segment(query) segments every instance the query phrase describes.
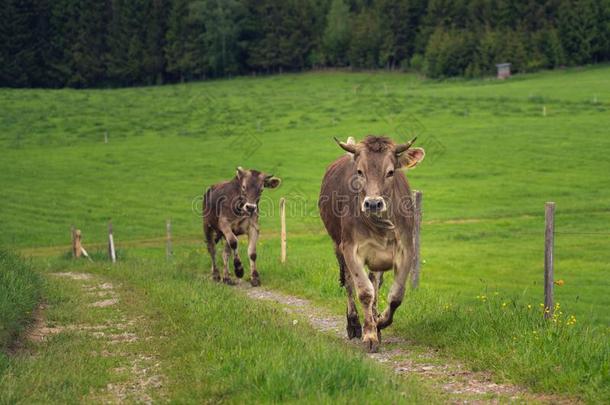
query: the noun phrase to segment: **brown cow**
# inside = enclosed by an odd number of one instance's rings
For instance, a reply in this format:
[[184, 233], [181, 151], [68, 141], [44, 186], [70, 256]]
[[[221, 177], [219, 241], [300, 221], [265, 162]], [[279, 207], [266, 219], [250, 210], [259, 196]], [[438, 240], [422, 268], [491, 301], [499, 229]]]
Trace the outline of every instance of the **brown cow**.
[[[369, 136], [359, 143], [335, 141], [348, 153], [335, 161], [328, 167], [322, 183], [319, 205], [322, 220], [335, 245], [335, 252], [339, 263], [341, 284], [346, 288], [348, 297], [347, 310], [347, 331], [349, 338], [361, 337], [368, 350], [376, 352], [381, 337], [380, 331], [392, 323], [394, 313], [404, 298], [405, 282], [413, 264], [413, 232], [414, 220], [411, 193], [406, 177], [399, 169], [415, 167], [425, 156], [423, 148], [410, 148], [415, 139], [408, 143], [397, 145], [387, 137]], [[388, 296], [389, 306], [380, 315], [376, 309], [378, 291], [382, 281], [383, 272], [394, 268], [394, 281]], [[364, 335], [359, 319], [354, 299], [354, 288], [357, 293], [364, 312]], [[365, 272], [365, 265], [369, 270], [369, 277]]]
[[256, 245], [259, 233], [258, 218], [258, 204], [264, 188], [277, 188], [282, 180], [272, 175], [268, 175], [255, 170], [245, 170], [238, 166], [236, 176], [232, 180], [219, 183], [207, 189], [204, 195], [203, 214], [203, 227], [208, 249], [212, 263], [212, 276], [215, 281], [220, 281], [220, 275], [215, 261], [216, 245], [222, 238], [226, 241], [223, 253], [223, 282], [230, 285], [236, 284], [230, 277], [228, 268], [231, 253], [234, 257], [233, 261], [235, 275], [239, 278], [243, 277], [244, 270], [238, 252], [238, 236], [247, 233], [249, 241], [248, 246], [248, 253], [250, 265], [252, 286], [260, 286], [260, 279], [256, 267]]

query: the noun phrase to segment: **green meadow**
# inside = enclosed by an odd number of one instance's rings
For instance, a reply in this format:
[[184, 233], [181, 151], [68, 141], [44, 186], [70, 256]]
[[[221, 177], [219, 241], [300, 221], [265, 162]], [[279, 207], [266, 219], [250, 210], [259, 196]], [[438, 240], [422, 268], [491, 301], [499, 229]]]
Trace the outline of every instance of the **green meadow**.
[[[492, 370], [499, 379], [517, 382], [540, 392], [564, 393], [595, 402], [610, 395], [610, 312], [610, 158], [610, 66], [600, 66], [516, 76], [506, 81], [486, 80], [430, 81], [412, 74], [323, 72], [234, 79], [156, 87], [98, 90], [0, 90], [0, 201], [1, 245], [55, 264], [67, 255], [72, 223], [83, 231], [83, 242], [97, 262], [102, 261], [108, 220], [112, 219], [120, 260], [134, 263], [134, 285], [142, 286], [142, 259], [151, 267], [164, 261], [165, 220], [171, 217], [177, 258], [171, 274], [191, 280], [207, 276], [210, 266], [201, 231], [201, 195], [205, 187], [233, 176], [237, 165], [279, 175], [284, 181], [279, 189], [265, 191], [262, 204], [259, 270], [263, 285], [308, 298], [341, 314], [344, 310], [337, 268], [330, 241], [317, 214], [317, 196], [325, 167], [342, 153], [331, 137], [359, 139], [368, 134], [385, 134], [400, 142], [418, 136], [417, 144], [427, 150], [425, 161], [407, 174], [413, 189], [423, 190], [422, 261], [421, 289], [409, 293], [389, 332], [435, 347], [477, 369]], [[551, 326], [542, 323], [539, 305], [543, 300], [544, 202], [556, 201], [556, 281], [555, 291], [562, 313]], [[278, 198], [287, 198], [288, 262], [280, 265]], [[222, 292], [206, 292], [205, 300], [227, 299], [224, 286]], [[151, 268], [151, 279], [170, 282], [159, 275]], [[130, 279], [115, 270], [108, 270], [113, 277]], [[273, 393], [266, 397], [269, 401], [286, 399]], [[154, 299], [162, 300], [167, 292], [157, 291]]]

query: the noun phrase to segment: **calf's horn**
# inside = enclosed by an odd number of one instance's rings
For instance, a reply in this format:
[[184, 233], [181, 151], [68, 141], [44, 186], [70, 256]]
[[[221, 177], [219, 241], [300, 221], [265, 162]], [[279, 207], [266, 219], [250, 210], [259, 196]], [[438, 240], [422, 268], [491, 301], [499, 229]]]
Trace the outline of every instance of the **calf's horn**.
[[395, 147], [395, 153], [396, 155], [400, 155], [410, 148], [415, 141], [416, 141], [417, 137], [415, 137], [410, 141], [404, 144], [400, 144]]
[[346, 143], [339, 141], [335, 136], [334, 138], [335, 142], [343, 149], [348, 152], [354, 154], [356, 151], [356, 147], [354, 144]]

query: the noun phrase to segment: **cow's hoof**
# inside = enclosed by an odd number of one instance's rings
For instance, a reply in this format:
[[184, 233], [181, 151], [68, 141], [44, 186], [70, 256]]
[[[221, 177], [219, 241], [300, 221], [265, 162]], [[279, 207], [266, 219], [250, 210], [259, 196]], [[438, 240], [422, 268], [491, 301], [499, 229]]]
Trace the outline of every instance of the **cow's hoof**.
[[234, 260], [234, 270], [236, 277], [241, 278], [243, 277], [244, 273], [244, 269], [242, 264], [241, 261], [237, 260]]
[[236, 285], [236, 282], [232, 279], [229, 277], [223, 277], [223, 283], [231, 286]]
[[347, 334], [349, 339], [357, 338], [361, 338], [362, 336], [362, 328], [359, 322], [355, 322], [355, 323], [349, 321], [349, 319], [348, 318], [347, 328], [346, 326]]
[[252, 279], [251, 277], [250, 283], [252, 287], [259, 287], [261, 284], [260, 279], [257, 277], [253, 277]]
[[369, 353], [374, 353], [378, 352], [379, 348], [379, 342], [377, 338], [376, 334], [372, 335], [364, 336], [363, 341], [364, 345], [366, 349]]
[[221, 280], [220, 274], [218, 273], [213, 273], [212, 276], [213, 281], [218, 282], [222, 281]]

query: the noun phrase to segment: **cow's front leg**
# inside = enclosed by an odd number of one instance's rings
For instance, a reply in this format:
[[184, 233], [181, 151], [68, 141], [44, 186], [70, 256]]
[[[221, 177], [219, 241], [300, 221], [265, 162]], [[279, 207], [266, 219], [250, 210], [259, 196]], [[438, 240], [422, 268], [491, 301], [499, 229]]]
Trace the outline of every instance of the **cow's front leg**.
[[260, 282], [259, 273], [257, 272], [256, 263], [257, 256], [256, 249], [259, 233], [258, 223], [252, 223], [248, 230], [248, 254], [251, 274], [251, 278], [250, 282], [253, 287], [260, 286]]
[[395, 265], [395, 273], [394, 280], [388, 295], [388, 306], [381, 315], [378, 320], [377, 325], [380, 330], [385, 328], [392, 324], [395, 311], [401, 304], [404, 297], [406, 280], [411, 270], [412, 264], [412, 256], [409, 251], [402, 255]]
[[370, 352], [376, 352], [378, 348], [379, 342], [377, 334], [377, 329], [376, 320], [373, 314], [373, 306], [375, 290], [364, 269], [364, 261], [357, 254], [357, 245], [342, 243], [341, 248], [345, 261], [346, 265], [356, 289], [361, 304], [363, 309], [364, 319], [364, 328], [362, 340], [365, 345]]
[[232, 230], [229, 222], [226, 219], [222, 218], [219, 222], [219, 226], [221, 231], [234, 255], [234, 268], [235, 274], [238, 278], [242, 278], [244, 273], [243, 268], [241, 261], [239, 257], [238, 248], [238, 241], [236, 236]]
[[369, 271], [369, 278], [374, 288], [373, 312], [376, 318], [380, 317], [378, 311], [377, 307], [378, 303], [379, 290], [382, 284], [383, 280], [383, 273], [379, 272]]
[[[378, 311], [378, 306], [379, 290], [383, 282], [383, 272], [379, 272], [369, 271], [369, 278], [374, 288], [373, 312], [374, 319], [379, 319], [380, 315]], [[378, 339], [381, 344], [381, 335], [379, 325], [378, 324], [378, 331], [377, 329]]]
[[222, 258], [223, 256], [223, 282], [226, 284], [230, 285], [234, 285], [236, 284], [234, 280], [230, 278], [229, 271], [229, 261], [231, 256], [232, 250], [228, 242], [226, 242], [224, 246], [223, 253]]

